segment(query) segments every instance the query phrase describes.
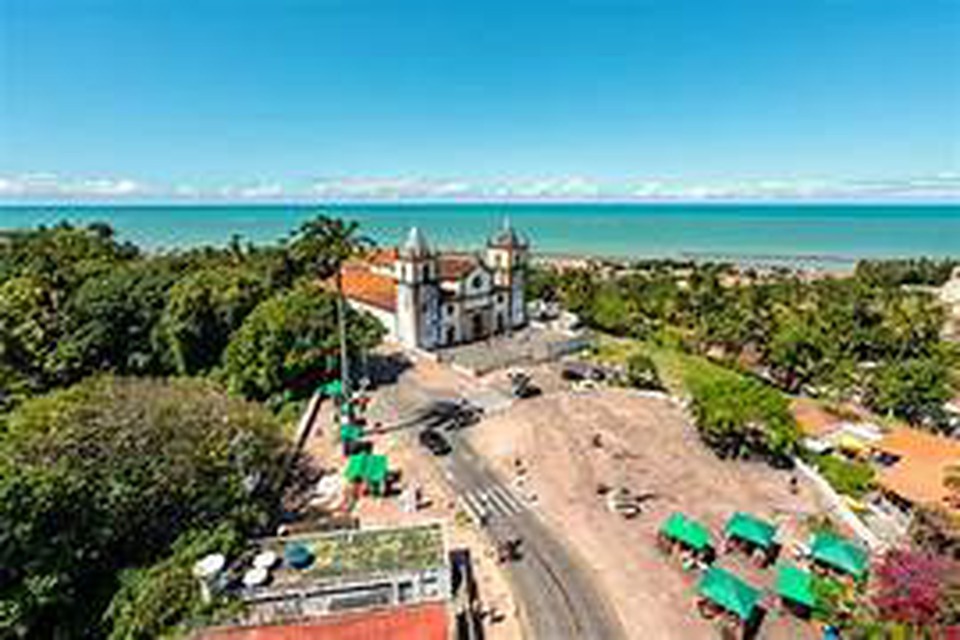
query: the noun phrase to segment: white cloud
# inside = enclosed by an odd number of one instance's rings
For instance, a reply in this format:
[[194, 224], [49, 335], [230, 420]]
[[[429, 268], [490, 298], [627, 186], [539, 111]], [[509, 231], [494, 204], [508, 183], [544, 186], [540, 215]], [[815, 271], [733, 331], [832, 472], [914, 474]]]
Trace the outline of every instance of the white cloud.
[[627, 191], [631, 197], [643, 200], [755, 200], [760, 201], [807, 200], [904, 199], [960, 199], [960, 174], [943, 173], [932, 176], [888, 179], [852, 180], [831, 180], [819, 178], [754, 179], [750, 180], [691, 182], [680, 181], [646, 180], [636, 183]]
[[569, 177], [545, 178], [518, 180], [508, 180], [495, 185], [491, 190], [492, 196], [510, 199], [592, 199], [604, 195], [604, 189], [599, 182], [586, 178], [577, 176]]
[[68, 199], [101, 198], [119, 198], [150, 194], [150, 189], [145, 185], [132, 179], [99, 177], [91, 178], [62, 178], [56, 174], [35, 172], [14, 176], [0, 177], [0, 196], [31, 198], [64, 198]]
[[326, 178], [315, 181], [310, 188], [310, 194], [320, 198], [339, 199], [416, 199], [468, 197], [476, 194], [472, 185], [464, 181], [458, 180], [436, 179], [409, 177], [386, 177], [384, 178]]
[[596, 201], [713, 201], [744, 200], [748, 201], [899, 200], [960, 200], [960, 172], [946, 171], [941, 173], [893, 178], [829, 179], [817, 177], [688, 180], [659, 176], [630, 181], [601, 181], [579, 176], [492, 179], [471, 181], [457, 178], [393, 177], [359, 177], [325, 178], [298, 184], [263, 180], [237, 184], [198, 186], [191, 184], [149, 184], [125, 177], [68, 177], [46, 172], [0, 175], [0, 201], [52, 200], [83, 201], [88, 200], [147, 201], [180, 200], [203, 202], [244, 201], [309, 201], [317, 200], [396, 201], [437, 200], [462, 201]]
[[284, 193], [284, 188], [278, 183], [259, 183], [254, 185], [243, 187], [237, 189], [237, 195], [243, 199], [264, 199], [281, 197]]

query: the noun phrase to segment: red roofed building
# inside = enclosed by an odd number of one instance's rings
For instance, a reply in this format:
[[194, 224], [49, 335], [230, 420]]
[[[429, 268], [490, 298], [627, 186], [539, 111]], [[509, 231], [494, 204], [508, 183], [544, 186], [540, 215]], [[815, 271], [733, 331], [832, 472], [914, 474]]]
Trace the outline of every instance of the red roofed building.
[[449, 626], [447, 606], [442, 603], [430, 603], [415, 606], [390, 608], [324, 617], [287, 624], [225, 627], [206, 629], [196, 636], [196, 640], [449, 640]]
[[529, 246], [508, 224], [492, 237], [483, 253], [439, 253], [432, 251], [421, 232], [414, 227], [402, 247], [377, 250], [362, 261], [355, 261], [345, 265], [342, 275], [343, 292], [350, 304], [377, 317], [386, 328], [389, 336], [407, 346], [429, 349], [478, 340], [523, 326], [527, 322], [524, 294], [524, 276]]

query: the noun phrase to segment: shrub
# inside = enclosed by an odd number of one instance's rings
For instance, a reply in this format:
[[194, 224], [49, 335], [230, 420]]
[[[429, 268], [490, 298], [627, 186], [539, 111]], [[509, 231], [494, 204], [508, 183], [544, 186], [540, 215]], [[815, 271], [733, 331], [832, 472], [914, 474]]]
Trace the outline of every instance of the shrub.
[[873, 488], [875, 473], [867, 463], [846, 460], [832, 454], [825, 454], [817, 457], [815, 461], [817, 468], [830, 485], [838, 492], [859, 499]]
[[689, 380], [687, 385], [692, 394], [692, 408], [700, 435], [706, 444], [722, 457], [739, 457], [755, 453], [781, 458], [795, 453], [799, 433], [786, 399], [777, 391], [756, 380], [735, 375], [700, 378]]
[[629, 357], [626, 364], [626, 375], [629, 386], [640, 389], [648, 389], [659, 390], [663, 388], [656, 365], [650, 357], [644, 354], [636, 353]]

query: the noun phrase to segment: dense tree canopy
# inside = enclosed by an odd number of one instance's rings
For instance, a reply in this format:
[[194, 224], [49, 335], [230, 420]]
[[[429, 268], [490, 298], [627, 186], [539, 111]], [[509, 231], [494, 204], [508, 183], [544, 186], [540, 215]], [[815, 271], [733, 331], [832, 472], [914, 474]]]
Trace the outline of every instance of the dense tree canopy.
[[753, 453], [782, 457], [793, 453], [798, 439], [798, 431], [786, 400], [780, 393], [758, 381], [743, 377], [731, 375], [727, 376], [691, 379], [688, 383], [692, 394], [692, 410], [702, 437], [706, 444], [723, 457], [739, 457]]
[[[313, 285], [344, 260], [357, 226], [321, 216], [307, 224], [290, 245], [256, 247], [232, 238], [228, 245], [149, 255], [117, 241], [108, 225], [69, 226], [0, 233], [0, 637], [157, 638], [214, 613], [199, 601], [189, 569], [195, 559], [208, 551], [232, 549], [269, 521], [279, 507], [277, 480], [287, 459], [276, 416], [235, 396], [285, 401], [286, 391], [323, 369], [321, 355], [337, 343], [333, 296]], [[384, 330], [368, 315], [348, 313], [349, 347], [354, 350], [373, 348]], [[223, 378], [231, 384], [234, 397], [217, 385]], [[164, 379], [175, 375], [207, 377]]]
[[239, 327], [248, 313], [268, 294], [266, 283], [260, 274], [241, 267], [228, 266], [203, 269], [190, 274], [179, 280], [170, 291], [160, 323], [161, 335], [168, 346], [174, 369], [181, 374], [194, 374], [208, 371], [217, 365], [231, 333]]
[[[309, 286], [302, 286], [262, 302], [248, 317], [234, 335], [226, 351], [224, 372], [231, 390], [250, 398], [265, 400], [287, 389], [291, 389], [312, 372], [324, 371], [330, 361], [335, 359], [338, 352], [337, 309], [334, 294]], [[384, 333], [382, 325], [370, 315], [347, 309], [348, 349], [353, 353], [368, 351], [378, 344]]]
[[148, 563], [162, 556], [181, 533], [230, 521], [243, 529], [265, 524], [273, 506], [273, 480], [281, 453], [280, 431], [271, 416], [255, 405], [229, 398], [212, 383], [198, 380], [157, 380], [102, 377], [22, 403], [6, 420], [0, 446], [0, 635], [79, 637], [98, 630], [100, 616], [115, 586], [115, 574], [124, 567]]
[[652, 340], [716, 358], [738, 367], [748, 367], [790, 393], [802, 393], [834, 399], [863, 399], [875, 410], [904, 418], [914, 424], [940, 429], [946, 425], [941, 405], [951, 392], [951, 371], [958, 361], [956, 352], [941, 337], [946, 315], [932, 294], [924, 288], [904, 285], [940, 283], [955, 263], [919, 261], [861, 263], [851, 276], [808, 278], [785, 271], [762, 274], [715, 264], [638, 264], [611, 276], [606, 269], [595, 267], [554, 271], [547, 268], [533, 269], [529, 279], [531, 295], [560, 301], [592, 327], [614, 334]]

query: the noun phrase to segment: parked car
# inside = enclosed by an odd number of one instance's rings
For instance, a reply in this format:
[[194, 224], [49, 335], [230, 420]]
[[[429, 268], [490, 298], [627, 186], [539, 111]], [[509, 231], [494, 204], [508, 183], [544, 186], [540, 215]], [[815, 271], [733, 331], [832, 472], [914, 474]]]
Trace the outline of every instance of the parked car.
[[443, 435], [436, 431], [431, 429], [425, 429], [419, 433], [419, 440], [420, 444], [433, 454], [437, 456], [447, 455], [452, 451], [452, 447], [447, 439]]

